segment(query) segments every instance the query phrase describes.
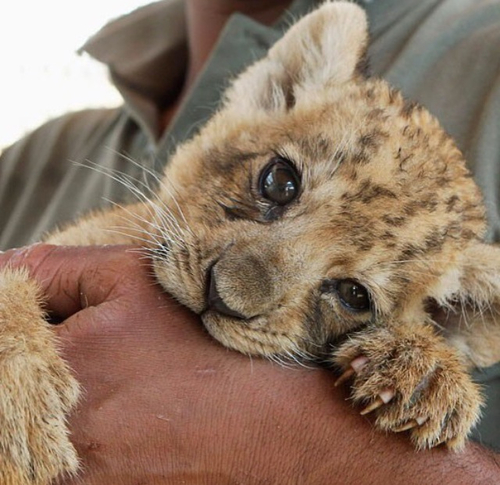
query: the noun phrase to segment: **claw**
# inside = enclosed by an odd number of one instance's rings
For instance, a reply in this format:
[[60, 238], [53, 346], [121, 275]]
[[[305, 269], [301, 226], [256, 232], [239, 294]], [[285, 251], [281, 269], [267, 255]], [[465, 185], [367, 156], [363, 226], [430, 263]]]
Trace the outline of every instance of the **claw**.
[[361, 355], [353, 360], [350, 365], [354, 370], [356, 372], [358, 372], [368, 363], [369, 359], [365, 356]]
[[419, 426], [422, 426], [426, 421], [427, 423], [428, 419], [427, 417], [417, 417], [416, 419], [416, 423], [417, 422]]
[[447, 438], [444, 438], [442, 439], [435, 444], [431, 445], [434, 447], [435, 447], [445, 444], [447, 442]]
[[381, 406], [390, 402], [393, 398], [395, 394], [392, 389], [384, 389], [375, 399], [375, 400], [362, 410], [360, 414], [363, 415], [367, 414], [377, 409]]
[[352, 377], [356, 373], [360, 371], [368, 362], [368, 358], [364, 356], [359, 356], [352, 361], [349, 366], [344, 372], [337, 380], [333, 386], [337, 387]]
[[373, 401], [360, 412], [361, 415], [365, 415], [377, 409], [385, 403], [381, 397], [377, 396], [374, 401]]
[[390, 389], [385, 389], [379, 394], [380, 400], [381, 398], [384, 403], [384, 404], [388, 404], [393, 398], [395, 395], [395, 394], [394, 390]]
[[399, 427], [393, 429], [393, 432], [399, 433], [400, 432], [406, 431], [416, 427], [420, 425], [419, 424], [417, 420], [410, 420], [410, 421], [403, 425]]
[[348, 380], [355, 374], [355, 370], [351, 367], [348, 367], [343, 373], [336, 381], [334, 384], [334, 387], [337, 387]]

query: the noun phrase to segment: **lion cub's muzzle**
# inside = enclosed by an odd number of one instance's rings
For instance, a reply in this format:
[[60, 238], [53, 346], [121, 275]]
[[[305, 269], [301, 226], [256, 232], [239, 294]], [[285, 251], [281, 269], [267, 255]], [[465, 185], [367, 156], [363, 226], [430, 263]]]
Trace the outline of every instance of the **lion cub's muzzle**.
[[221, 254], [219, 259], [215, 261], [207, 271], [206, 292], [207, 310], [215, 311], [223, 315], [243, 320], [247, 320], [264, 315], [270, 311], [279, 297], [276, 290], [277, 286], [272, 275], [272, 265], [269, 260], [269, 256], [251, 248], [246, 243], [244, 246], [236, 244]]
[[247, 317], [239, 312], [228, 307], [222, 297], [221, 297], [217, 288], [217, 284], [216, 277], [214, 271], [214, 266], [213, 264], [208, 273], [208, 279], [207, 286], [208, 290], [207, 305], [207, 309], [210, 310], [215, 311], [221, 314], [239, 319], [245, 320]]

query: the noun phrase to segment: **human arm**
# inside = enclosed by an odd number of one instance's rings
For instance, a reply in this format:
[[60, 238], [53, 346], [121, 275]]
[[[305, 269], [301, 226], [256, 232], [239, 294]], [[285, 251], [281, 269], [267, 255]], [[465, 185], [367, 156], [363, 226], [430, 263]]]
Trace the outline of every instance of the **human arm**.
[[139, 254], [122, 247], [68, 248], [39, 245], [28, 249], [0, 255], [0, 265], [10, 260], [12, 264], [27, 266], [42, 285], [48, 298], [47, 306], [53, 316], [65, 321], [55, 329], [61, 340], [63, 353], [85, 390], [83, 399], [70, 420], [74, 442], [83, 462], [82, 475], [73, 483], [129, 485], [143, 482], [156, 484], [181, 482], [189, 484], [266, 483], [420, 484], [424, 483], [487, 484], [500, 482], [497, 456], [474, 444], [469, 445], [463, 453], [457, 454], [440, 449], [415, 453], [404, 435], [384, 435], [378, 432], [345, 401], [346, 393], [334, 388], [332, 376], [326, 370], [288, 369], [227, 350], [207, 336], [197, 318], [172, 300], [153, 284], [148, 268]]

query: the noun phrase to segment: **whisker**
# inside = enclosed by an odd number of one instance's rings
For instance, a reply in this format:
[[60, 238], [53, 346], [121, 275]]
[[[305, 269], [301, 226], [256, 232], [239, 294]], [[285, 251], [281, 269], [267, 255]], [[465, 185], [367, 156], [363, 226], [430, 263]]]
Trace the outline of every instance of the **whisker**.
[[[150, 219], [142, 218], [142, 222], [149, 226], [154, 228], [159, 233], [165, 235], [164, 228], [168, 228], [169, 232], [174, 233], [180, 240], [184, 240], [184, 229], [180, 225], [178, 219], [174, 216], [172, 211], [149, 185], [138, 179], [127, 174], [120, 173], [119, 171], [105, 168], [98, 165], [90, 160], [87, 160], [87, 165], [76, 162], [78, 164], [102, 174], [108, 177], [127, 188], [138, 201], [142, 203], [150, 215]], [[132, 159], [119, 154], [152, 176], [159, 181], [158, 176], [148, 169], [143, 167]], [[136, 219], [141, 217], [128, 211], [127, 212]], [[192, 233], [184, 217], [185, 228]], [[123, 211], [125, 207], [118, 205]], [[142, 191], [147, 190], [148, 195]], [[108, 202], [117, 205], [109, 200]]]
[[[170, 189], [176, 190], [173, 184], [169, 184], [170, 187], [166, 185], [157, 173], [151, 169], [140, 164], [132, 158], [122, 153], [112, 150], [119, 156], [141, 169], [152, 177], [159, 186], [161, 188], [170, 196], [176, 207], [188, 230], [190, 230], [189, 225], [181, 208], [177, 201], [175, 196]], [[164, 178], [168, 179], [168, 175], [163, 174]]]

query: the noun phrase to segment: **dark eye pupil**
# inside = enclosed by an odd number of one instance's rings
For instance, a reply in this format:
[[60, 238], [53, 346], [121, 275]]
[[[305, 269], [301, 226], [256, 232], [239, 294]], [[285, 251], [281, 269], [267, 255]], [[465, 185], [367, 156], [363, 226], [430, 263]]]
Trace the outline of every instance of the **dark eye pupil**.
[[370, 299], [367, 290], [360, 284], [353, 280], [348, 279], [337, 282], [337, 291], [342, 303], [349, 308], [356, 310], [367, 310], [370, 306]]
[[260, 187], [261, 192], [264, 197], [280, 205], [284, 205], [292, 201], [297, 196], [299, 189], [299, 179], [296, 172], [289, 162], [279, 158], [272, 160], [270, 164], [265, 169], [261, 178]]

